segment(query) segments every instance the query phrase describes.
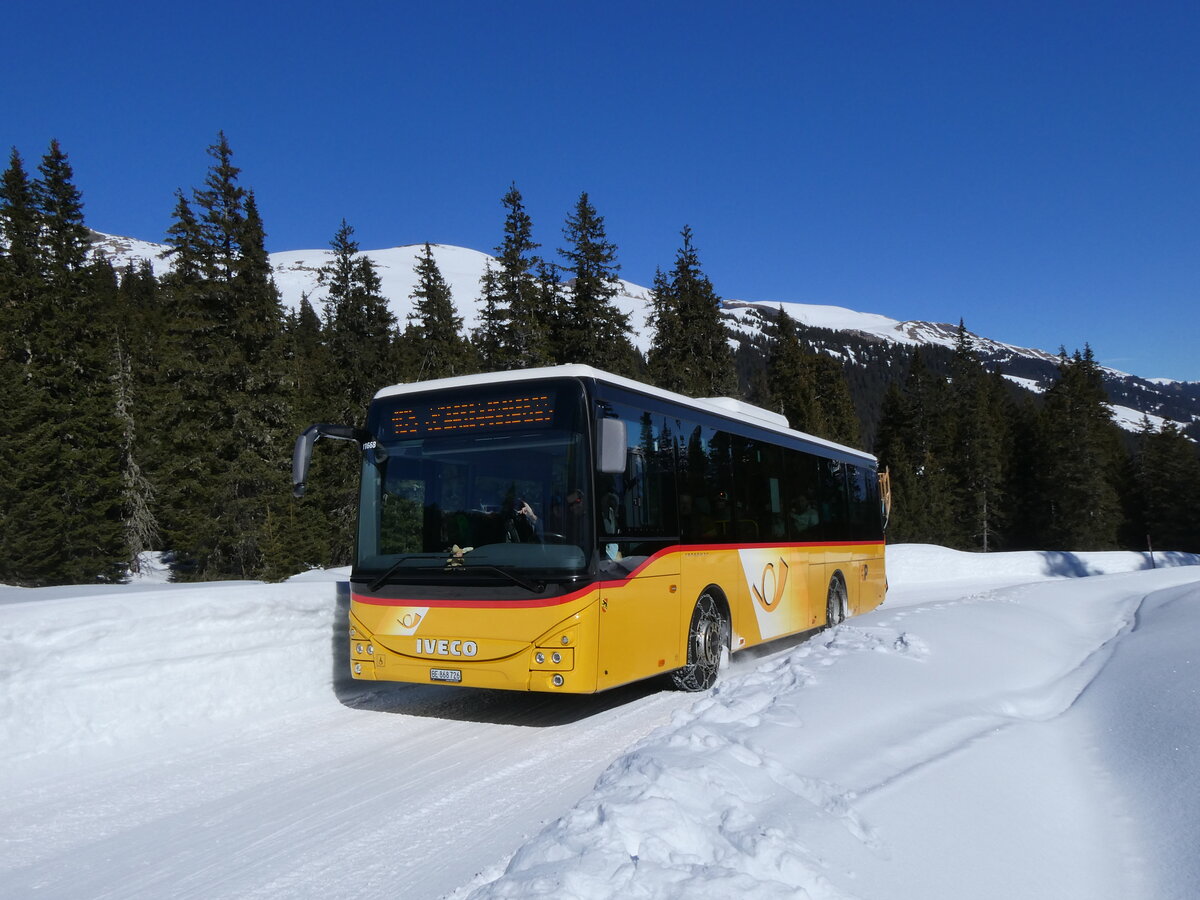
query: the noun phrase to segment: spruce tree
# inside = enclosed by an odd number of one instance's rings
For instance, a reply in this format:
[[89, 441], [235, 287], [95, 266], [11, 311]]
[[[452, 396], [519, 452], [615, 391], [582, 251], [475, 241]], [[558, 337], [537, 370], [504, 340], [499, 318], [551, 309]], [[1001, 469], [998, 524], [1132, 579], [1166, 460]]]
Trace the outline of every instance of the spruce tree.
[[61, 477], [59, 484], [66, 524], [59, 550], [61, 563], [54, 579], [68, 582], [117, 581], [124, 579], [130, 554], [124, 539], [122, 510], [123, 490], [120, 472], [120, 427], [115, 389], [117, 280], [109, 262], [89, 259], [90, 234], [84, 222], [82, 194], [74, 183], [74, 172], [57, 141], [53, 141], [39, 166], [39, 176], [34, 185], [42, 226], [41, 240], [43, 264], [49, 290], [49, 315], [45, 321], [43, 362], [51, 416], [58, 412]]
[[[332, 519], [330, 494], [332, 486], [342, 486], [357, 468], [352, 456], [336, 452], [339, 442], [324, 442], [320, 452], [314, 454], [309, 477], [310, 490], [300, 499], [290, 498], [281, 511], [273, 512], [269, 530], [266, 578], [282, 577], [309, 568], [344, 564], [349, 561], [345, 553], [335, 559], [333, 545], [345, 546], [348, 539], [335, 531], [345, 523]], [[331, 420], [330, 403], [325, 391], [331, 361], [324, 343], [322, 322], [307, 293], [303, 292], [298, 309], [288, 315], [284, 323], [286, 376], [293, 397], [289, 435], [292, 439], [311, 424]]]
[[733, 356], [720, 312], [720, 300], [701, 268], [690, 227], [685, 226], [681, 233], [684, 242], [677, 253], [675, 265], [669, 274], [656, 273], [649, 326], [655, 331], [647, 361], [649, 377], [659, 387], [698, 397], [732, 396], [737, 390]]
[[1133, 546], [1144, 546], [1147, 541], [1154, 549], [1200, 552], [1200, 521], [1195, 513], [1200, 506], [1200, 461], [1195, 444], [1186, 437], [1173, 422], [1167, 422], [1158, 430], [1145, 418], [1139, 436], [1134, 468], [1138, 503], [1137, 518], [1141, 533], [1134, 536]]
[[39, 167], [40, 177], [34, 184], [34, 197], [41, 214], [41, 232], [39, 240], [45, 271], [57, 278], [70, 278], [84, 268], [90, 246], [90, 234], [84, 223], [82, 195], [73, 182], [73, 171], [58, 142], [53, 140]]
[[232, 163], [232, 152], [223, 132], [208, 152], [213, 161], [201, 189], [194, 190], [190, 203], [180, 192], [168, 238], [176, 266], [163, 285], [165, 299], [176, 310], [164, 357], [171, 390], [164, 393], [166, 438], [156, 479], [163, 500], [165, 537], [177, 554], [172, 574], [178, 578], [258, 577], [268, 569], [274, 506], [287, 495], [287, 466], [277, 449], [291, 443], [288, 381], [283, 366], [282, 311], [265, 248], [265, 232], [252, 194], [240, 185], [240, 170]]
[[324, 341], [322, 321], [315, 309], [307, 292], [302, 292], [299, 308], [287, 316], [284, 325], [284, 332], [287, 340], [285, 354], [289, 369], [288, 376], [294, 398], [292, 406], [293, 429], [298, 431], [330, 415], [329, 404], [324, 392], [328, 377], [327, 370], [331, 364]]
[[500, 295], [499, 281], [497, 272], [488, 260], [480, 280], [480, 308], [479, 325], [472, 336], [472, 345], [482, 370], [488, 372], [502, 370], [504, 361], [503, 338], [507, 317]]
[[417, 282], [411, 295], [413, 306], [407, 332], [420, 360], [415, 376], [419, 381], [469, 373], [473, 370], [471, 346], [462, 336], [463, 321], [455, 309], [450, 288], [443, 276], [434, 257], [430, 243], [426, 243], [415, 267]]
[[795, 322], [780, 306], [775, 317], [763, 322], [763, 331], [767, 338], [766, 353], [766, 396], [764, 405], [785, 416], [792, 427], [803, 430], [798, 423], [801, 417], [796, 406], [796, 387], [801, 381], [804, 352], [800, 344]]
[[532, 240], [532, 221], [524, 206], [522, 195], [514, 183], [502, 199], [505, 210], [504, 239], [496, 249], [498, 268], [495, 277], [494, 316], [493, 333], [498, 342], [492, 354], [491, 366], [501, 369], [529, 368], [552, 364], [553, 360], [549, 343], [549, 326], [554, 310], [544, 305], [544, 294], [539, 288], [536, 276], [539, 260], [534, 252], [540, 245]]
[[813, 353], [804, 358], [801, 385], [811, 385], [810, 407], [815, 414], [810, 433], [850, 446], [857, 446], [860, 438], [860, 428], [859, 421], [842, 364], [832, 357], [821, 353]]
[[544, 340], [546, 363], [564, 364], [570, 361], [563, 350], [564, 329], [570, 328], [571, 319], [570, 300], [565, 287], [561, 282], [561, 270], [556, 263], [538, 258], [536, 262], [534, 276], [535, 281], [534, 300]]
[[0, 181], [0, 396], [7, 435], [0, 443], [0, 583], [18, 584], [35, 583], [34, 563], [51, 551], [54, 540], [53, 522], [40, 529], [31, 518], [52, 512], [35, 492], [54, 482], [54, 457], [44, 449], [50, 445], [52, 424], [42, 415], [42, 396], [31, 382], [30, 366], [35, 354], [32, 326], [40, 317], [43, 285], [38, 249], [39, 219], [34, 202], [32, 184], [19, 152], [13, 147], [9, 165]]
[[[323, 384], [316, 392], [326, 400], [315, 420], [361, 425], [371, 398], [380, 387], [401, 380], [400, 364], [396, 320], [381, 292], [381, 282], [373, 260], [361, 253], [352, 228], [344, 219], [330, 242], [332, 257], [321, 270], [320, 278], [327, 291], [322, 338], [327, 364], [323, 370]], [[312, 504], [319, 505], [328, 528], [330, 561], [339, 566], [349, 562], [353, 551], [353, 521], [355, 512], [358, 462], [353, 445], [331, 441], [314, 458], [310, 478]]]
[[0, 497], [4, 502], [0, 549], [5, 579], [22, 584], [80, 583], [118, 580], [124, 575], [125, 549], [122, 539], [116, 410], [111, 377], [115, 278], [108, 263], [90, 263], [81, 194], [74, 184], [71, 166], [57, 141], [52, 141], [38, 168], [39, 177], [31, 182], [15, 149], [3, 180], [0, 217], [5, 249], [0, 270], [4, 334], [0, 348], [0, 388], [4, 389], [5, 421], [12, 435], [0, 457]]
[[794, 320], [780, 307], [774, 321], [765, 329], [767, 336], [767, 366], [768, 406], [784, 414], [792, 428], [821, 437], [850, 445], [856, 445], [859, 439], [858, 419], [842, 367], [835, 359], [824, 354], [806, 353], [801, 346]]
[[956, 546], [984, 550], [995, 549], [1002, 540], [1005, 517], [1005, 499], [1003, 491], [1007, 458], [1006, 399], [1002, 388], [985, 369], [964, 323], [960, 322], [951, 371], [948, 417], [951, 437], [949, 466], [954, 478]]
[[629, 317], [617, 308], [613, 301], [619, 289], [616, 247], [607, 237], [604, 222], [584, 191], [562, 229], [568, 245], [557, 252], [568, 262], [565, 268], [569, 281], [565, 308], [557, 323], [555, 346], [557, 361], [564, 363], [583, 363], [612, 371], [616, 374], [631, 376], [636, 372], [637, 353], [629, 338]]
[[883, 409], [876, 449], [880, 465], [889, 469], [892, 483], [893, 503], [889, 534], [892, 541], [941, 544], [955, 547], [953, 476], [948, 463], [950, 452], [950, 424], [947, 417], [948, 387], [945, 379], [927, 367], [922, 350], [913, 351], [903, 388], [889, 390]]
[[325, 342], [334, 365], [330, 369], [326, 392], [333, 402], [329, 413], [334, 421], [360, 422], [371, 397], [380, 387], [397, 381], [399, 374], [395, 361], [396, 319], [382, 293], [382, 285], [374, 261], [360, 252], [358, 243], [353, 239], [354, 229], [344, 219], [330, 242], [333, 258], [320, 270], [321, 283], [327, 287], [325, 306]]
[[1123, 453], [1104, 390], [1101, 373], [1087, 344], [1082, 355], [1078, 350], [1069, 358], [1060, 350], [1059, 379], [1047, 392], [1041, 413], [1037, 446], [1037, 502], [1034, 512], [1039, 545], [1046, 549], [1076, 551], [1109, 549], [1116, 546], [1121, 512], [1116, 484]]

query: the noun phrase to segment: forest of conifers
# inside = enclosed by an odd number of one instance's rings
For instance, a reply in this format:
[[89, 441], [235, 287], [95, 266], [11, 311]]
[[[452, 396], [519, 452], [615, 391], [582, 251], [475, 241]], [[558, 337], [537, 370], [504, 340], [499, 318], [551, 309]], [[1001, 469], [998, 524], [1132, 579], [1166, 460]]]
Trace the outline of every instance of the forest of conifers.
[[[0, 440], [0, 582], [15, 585], [115, 582], [131, 577], [146, 550], [168, 551], [174, 579], [283, 578], [309, 567], [346, 564], [351, 557], [357, 463], [352, 446], [327, 441], [316, 454], [305, 499], [290, 496], [290, 454], [296, 433], [313, 422], [361, 423], [369, 397], [382, 385], [460, 374], [566, 363], [585, 363], [693, 396], [737, 396], [784, 413], [795, 428], [857, 446], [865, 432], [892, 477], [895, 503], [888, 540], [938, 543], [967, 550], [1140, 548], [1200, 551], [1200, 463], [1194, 443], [1170, 424], [1126, 439], [1113, 422], [1091, 350], [1061, 355], [1059, 381], [1039, 400], [1017, 397], [1000, 376], [985, 370], [965, 329], [948, 364], [905, 350], [903, 364], [865, 380], [850, 364], [810, 350], [800, 326], [782, 312], [763, 318], [763, 339], [731, 348], [717, 293], [703, 271], [688, 227], [670, 270], [655, 273], [649, 322], [632, 322], [616, 307], [617, 249], [586, 192], [566, 215], [555, 257], [541, 255], [520, 193], [514, 184], [501, 198], [500, 242], [473, 298], [453, 298], [428, 245], [418, 260], [410, 317], [397, 322], [373, 265], [344, 221], [332, 228], [330, 260], [321, 273], [325, 302], [287, 311], [274, 284], [255, 193], [244, 186], [225, 135], [219, 135], [200, 186], [164, 199], [164, 224], [171, 269], [157, 278], [147, 263], [119, 268], [92, 253], [83, 200], [65, 151], [54, 140], [33, 170], [14, 147], [0, 187], [0, 392], [6, 436]], [[467, 335], [455, 304], [476, 303], [481, 325]], [[648, 353], [640, 353], [628, 336], [645, 326], [652, 336]]]

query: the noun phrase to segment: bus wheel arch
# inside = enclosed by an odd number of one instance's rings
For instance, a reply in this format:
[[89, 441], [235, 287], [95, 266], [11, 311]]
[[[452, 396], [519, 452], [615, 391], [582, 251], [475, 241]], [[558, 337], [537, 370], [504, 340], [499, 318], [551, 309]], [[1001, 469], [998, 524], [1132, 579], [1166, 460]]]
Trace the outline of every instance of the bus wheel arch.
[[836, 570], [831, 577], [827, 593], [826, 617], [826, 627], [831, 628], [845, 621], [848, 611], [848, 591], [845, 578], [841, 570]]
[[722, 664], [730, 650], [731, 642], [731, 621], [728, 603], [722, 591], [713, 584], [702, 591], [694, 606], [687, 632], [687, 663], [670, 675], [676, 689], [693, 692], [706, 690], [714, 684]]

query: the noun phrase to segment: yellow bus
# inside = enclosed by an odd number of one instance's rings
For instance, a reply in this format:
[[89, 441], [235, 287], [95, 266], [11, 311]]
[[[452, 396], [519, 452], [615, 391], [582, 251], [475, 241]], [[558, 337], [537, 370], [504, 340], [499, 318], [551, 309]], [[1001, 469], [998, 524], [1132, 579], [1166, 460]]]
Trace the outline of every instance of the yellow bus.
[[884, 520], [874, 456], [791, 430], [783, 417], [735, 400], [689, 398], [584, 366], [571, 365], [403, 384], [379, 390], [370, 405], [365, 428], [314, 424], [298, 438], [292, 467], [297, 497], [303, 493], [313, 443], [323, 437], [358, 441], [363, 451], [356, 557], [352, 570], [349, 633], [352, 675], [356, 679], [461, 685], [496, 689], [592, 693], [668, 672], [678, 689], [709, 689], [727, 653], [828, 625], [879, 606], [885, 596]]

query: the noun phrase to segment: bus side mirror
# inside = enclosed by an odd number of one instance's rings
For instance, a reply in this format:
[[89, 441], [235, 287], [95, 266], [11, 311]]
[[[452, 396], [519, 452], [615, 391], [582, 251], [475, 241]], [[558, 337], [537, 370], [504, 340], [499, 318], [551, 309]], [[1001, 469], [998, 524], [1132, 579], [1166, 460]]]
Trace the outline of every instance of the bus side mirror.
[[316, 441], [322, 437], [352, 441], [361, 444], [370, 437], [364, 432], [351, 426], [324, 424], [313, 424], [298, 436], [293, 453], [293, 493], [296, 498], [303, 497], [311, 458], [312, 448]]
[[624, 473], [626, 466], [626, 425], [624, 421], [612, 418], [600, 418], [598, 433], [597, 468], [601, 474], [615, 474]]

